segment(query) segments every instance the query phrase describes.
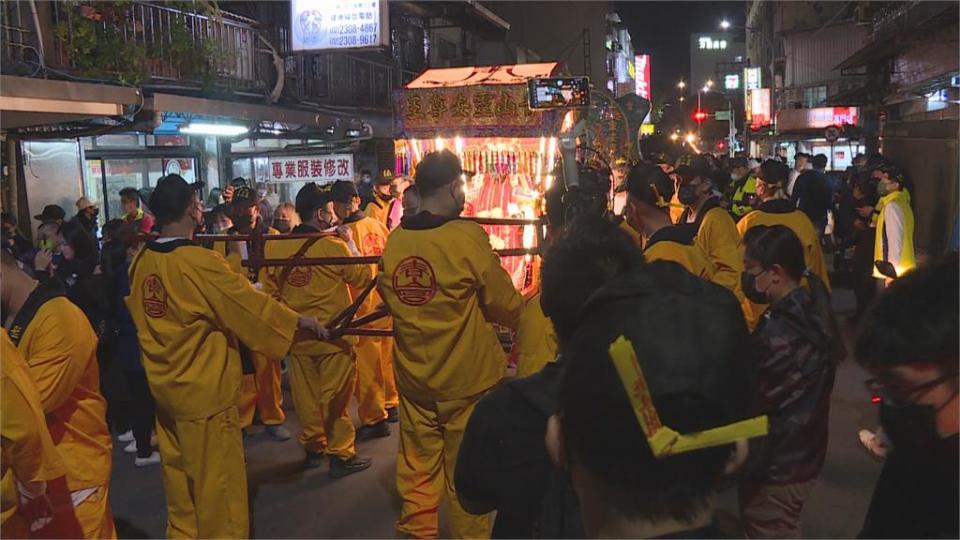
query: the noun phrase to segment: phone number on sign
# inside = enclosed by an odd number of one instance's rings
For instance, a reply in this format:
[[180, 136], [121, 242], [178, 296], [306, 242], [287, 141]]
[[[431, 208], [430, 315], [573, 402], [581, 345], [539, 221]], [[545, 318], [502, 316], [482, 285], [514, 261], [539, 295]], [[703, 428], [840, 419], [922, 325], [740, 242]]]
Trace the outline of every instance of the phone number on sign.
[[378, 41], [376, 35], [361, 35], [357, 36], [350, 36], [334, 37], [329, 39], [329, 46], [335, 46], [349, 47], [354, 46], [364, 46], [375, 45]]

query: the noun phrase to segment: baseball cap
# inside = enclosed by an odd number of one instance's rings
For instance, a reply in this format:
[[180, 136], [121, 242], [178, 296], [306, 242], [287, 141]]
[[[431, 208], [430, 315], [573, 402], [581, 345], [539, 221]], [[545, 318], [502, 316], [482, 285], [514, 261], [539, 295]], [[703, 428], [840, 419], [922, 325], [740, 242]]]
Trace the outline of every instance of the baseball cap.
[[84, 196], [79, 198], [76, 202], [76, 206], [78, 210], [83, 210], [90, 207], [96, 207], [97, 205], [88, 198]]
[[667, 205], [674, 192], [674, 182], [659, 167], [645, 163], [639, 163], [632, 168], [623, 182], [616, 188], [616, 192], [626, 192], [630, 195], [648, 204], [663, 207]]
[[34, 219], [46, 222], [51, 221], [61, 220], [65, 218], [65, 212], [63, 208], [58, 205], [46, 205], [41, 213], [33, 216]]
[[320, 186], [313, 182], [309, 182], [297, 192], [295, 200], [295, 206], [297, 213], [305, 217], [332, 200], [331, 195], [331, 184]]
[[458, 179], [464, 174], [471, 176], [475, 173], [463, 169], [460, 161], [454, 153], [448, 150], [427, 153], [416, 167], [415, 181], [421, 192], [428, 192], [451, 183]]
[[782, 186], [785, 184], [789, 176], [789, 167], [785, 164], [777, 160], [769, 159], [760, 164], [759, 179], [765, 183], [771, 185], [778, 184]]
[[686, 154], [677, 159], [675, 173], [679, 175], [685, 180], [691, 180], [696, 177], [707, 178], [710, 174], [711, 170], [705, 158], [701, 156], [690, 154]]
[[150, 195], [148, 205], [158, 221], [162, 223], [170, 219], [177, 219], [195, 196], [196, 192], [203, 186], [202, 182], [189, 183], [178, 174], [168, 174], [160, 179]]
[[348, 203], [355, 197], [360, 197], [356, 186], [353, 181], [343, 180], [338, 180], [332, 184], [330, 195], [333, 202]]
[[755, 170], [755, 169], [759, 168], [761, 164], [758, 160], [754, 159], [748, 159], [746, 163], [746, 165], [749, 171]]
[[231, 203], [233, 206], [247, 206], [255, 204], [257, 200], [256, 191], [252, 188], [245, 184], [235, 186]]
[[[750, 359], [743, 351], [749, 349], [749, 335], [736, 298], [723, 288], [691, 275], [674, 262], [655, 261], [642, 272], [631, 272], [616, 277], [590, 297], [581, 311], [581, 322], [571, 342], [570, 353], [574, 364], [586, 365], [578, 359], [605, 359], [612, 363], [623, 394], [622, 404], [629, 407], [640, 426], [654, 456], [660, 457], [732, 443], [736, 440], [766, 435], [767, 417], [753, 417], [752, 400], [755, 382]], [[599, 370], [594, 362], [595, 376], [608, 377], [611, 372], [607, 367]]]
[[377, 176], [374, 182], [377, 185], [387, 185], [391, 184], [394, 178], [394, 172], [388, 169], [385, 169]]

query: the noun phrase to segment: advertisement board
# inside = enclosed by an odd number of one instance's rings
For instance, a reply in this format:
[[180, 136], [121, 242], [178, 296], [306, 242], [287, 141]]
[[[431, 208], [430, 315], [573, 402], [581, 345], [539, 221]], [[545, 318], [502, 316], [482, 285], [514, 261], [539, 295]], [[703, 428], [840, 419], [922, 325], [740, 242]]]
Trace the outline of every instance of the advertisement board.
[[[639, 54], [635, 56], [636, 90], [636, 94], [645, 99], [652, 102], [651, 93], [651, 67], [649, 54]], [[644, 123], [650, 123], [650, 115], [648, 113], [644, 120]]]
[[744, 69], [744, 74], [745, 88], [748, 90], [758, 89], [762, 87], [761, 80], [761, 67], [748, 67]]
[[339, 180], [354, 180], [354, 160], [352, 154], [331, 154], [327, 155], [287, 156], [270, 156], [270, 181], [278, 183], [291, 182], [316, 182], [321, 184]]
[[819, 107], [821, 108], [798, 109], [783, 110], [778, 113], [777, 124], [779, 130], [823, 129], [832, 126], [857, 125], [859, 118], [859, 112], [858, 107]]
[[375, 48], [389, 46], [389, 18], [386, 0], [291, 0], [290, 4], [291, 52]]
[[756, 129], [762, 126], [771, 124], [771, 97], [769, 88], [748, 90], [747, 109], [747, 120], [752, 128]]

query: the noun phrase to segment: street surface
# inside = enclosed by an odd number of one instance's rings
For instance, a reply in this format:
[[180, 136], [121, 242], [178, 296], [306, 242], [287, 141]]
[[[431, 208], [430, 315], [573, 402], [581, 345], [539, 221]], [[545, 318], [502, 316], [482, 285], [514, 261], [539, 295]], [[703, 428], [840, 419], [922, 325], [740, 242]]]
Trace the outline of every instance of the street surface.
[[[358, 443], [359, 454], [374, 458], [373, 465], [366, 471], [338, 480], [329, 480], [326, 466], [305, 472], [302, 468], [303, 453], [296, 441], [277, 442], [262, 433], [245, 438], [252, 511], [251, 534], [259, 538], [395, 538], [393, 524], [398, 514], [399, 500], [395, 492], [395, 455], [398, 443], [397, 426], [391, 425], [394, 433], [388, 438]], [[829, 447], [824, 470], [804, 510], [803, 529], [805, 538], [852, 538], [859, 532], [880, 466], [859, 447], [857, 430], [876, 425], [876, 412], [863, 385], [865, 373], [850, 359], [839, 366], [832, 401]], [[133, 464], [133, 456], [122, 452], [123, 445], [114, 441], [114, 460], [111, 490], [111, 502], [120, 537], [164, 538], [166, 515], [159, 465], [139, 470]], [[720, 497], [721, 512], [720, 523], [725, 530], [735, 530], [737, 509], [736, 489], [727, 489]], [[844, 328], [844, 315], [852, 305], [852, 295], [847, 290], [837, 290], [834, 300]], [[287, 427], [296, 434], [299, 424], [287, 389], [284, 406], [288, 416]]]

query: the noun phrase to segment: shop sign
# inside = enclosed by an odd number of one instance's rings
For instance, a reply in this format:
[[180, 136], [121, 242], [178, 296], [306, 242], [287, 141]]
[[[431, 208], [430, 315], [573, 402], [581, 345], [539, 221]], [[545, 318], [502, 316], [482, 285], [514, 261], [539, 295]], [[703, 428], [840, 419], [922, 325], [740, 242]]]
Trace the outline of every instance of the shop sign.
[[721, 50], [726, 49], [727, 45], [727, 41], [723, 39], [718, 40], [708, 36], [701, 36], [698, 40], [699, 49], [704, 50]]
[[651, 100], [650, 83], [650, 73], [651, 69], [650, 62], [650, 55], [646, 54], [639, 54], [635, 56], [636, 86], [636, 94], [648, 100]]
[[745, 89], [750, 90], [761, 88], [761, 67], [748, 67], [744, 69]]
[[771, 124], [771, 109], [770, 88], [761, 88], [748, 91], [747, 108], [746, 106], [747, 121], [753, 129]]
[[540, 126], [544, 114], [529, 109], [526, 85], [482, 85], [465, 87], [409, 90], [401, 92], [397, 98], [398, 114], [404, 130], [463, 130], [469, 128], [500, 126], [505, 127], [529, 127]]
[[777, 121], [778, 130], [824, 129], [830, 126], [856, 125], [858, 121], [858, 107], [823, 107], [821, 108], [799, 109], [791, 109], [779, 111]]
[[313, 51], [366, 48], [376, 48], [389, 45], [388, 30], [389, 26], [386, 0], [291, 0], [291, 51]]
[[326, 183], [338, 180], [353, 180], [354, 176], [353, 154], [334, 154], [330, 155], [298, 156], [270, 156], [270, 181], [279, 183], [286, 182], [309, 182]]
[[646, 136], [655, 134], [655, 124], [645, 123], [640, 126], [640, 134]]
[[740, 78], [738, 74], [729, 74], [725, 76], [724, 81], [724, 85], [726, 90], [736, 90], [740, 88]]

